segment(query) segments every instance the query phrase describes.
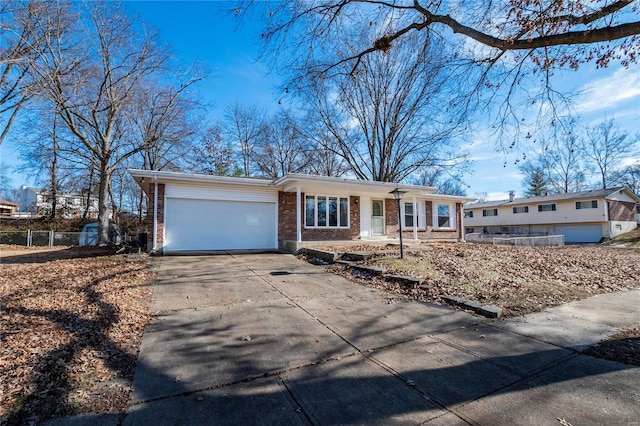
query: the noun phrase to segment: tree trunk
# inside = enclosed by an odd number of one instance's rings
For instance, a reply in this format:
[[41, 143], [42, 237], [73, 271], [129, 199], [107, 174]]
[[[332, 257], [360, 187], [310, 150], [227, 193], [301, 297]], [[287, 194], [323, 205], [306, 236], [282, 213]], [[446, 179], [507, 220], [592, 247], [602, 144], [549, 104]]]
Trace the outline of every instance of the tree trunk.
[[99, 182], [98, 219], [98, 245], [103, 246], [109, 244], [109, 209], [108, 205], [109, 197], [110, 175], [108, 171], [108, 166], [104, 160], [100, 164]]
[[52, 210], [50, 214], [51, 219], [55, 219], [56, 215], [57, 205], [57, 163], [58, 165], [57, 156], [58, 147], [57, 140], [57, 116], [53, 123], [53, 132], [52, 136], [53, 144], [51, 172], [50, 178], [51, 180], [51, 188], [52, 206]]

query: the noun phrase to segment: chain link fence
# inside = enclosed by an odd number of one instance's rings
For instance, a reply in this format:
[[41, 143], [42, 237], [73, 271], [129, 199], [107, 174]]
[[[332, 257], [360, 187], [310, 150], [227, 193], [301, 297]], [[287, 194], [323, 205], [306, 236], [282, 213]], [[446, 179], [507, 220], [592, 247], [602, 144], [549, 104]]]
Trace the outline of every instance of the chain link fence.
[[513, 246], [536, 247], [540, 247], [565, 246], [565, 239], [564, 235], [551, 235], [549, 236], [523, 237], [500, 238], [494, 237], [493, 240], [493, 245], [508, 245]]
[[44, 231], [0, 231], [0, 244], [24, 246], [26, 247], [37, 246], [41, 247], [48, 246], [71, 246], [80, 244], [81, 232], [66, 232]]
[[470, 233], [465, 235], [465, 241], [473, 243], [480, 243], [498, 245], [525, 246], [532, 247], [540, 247], [561, 246], [565, 246], [565, 239], [564, 235], [529, 236], [515, 235], [505, 235], [497, 236], [493, 234]]

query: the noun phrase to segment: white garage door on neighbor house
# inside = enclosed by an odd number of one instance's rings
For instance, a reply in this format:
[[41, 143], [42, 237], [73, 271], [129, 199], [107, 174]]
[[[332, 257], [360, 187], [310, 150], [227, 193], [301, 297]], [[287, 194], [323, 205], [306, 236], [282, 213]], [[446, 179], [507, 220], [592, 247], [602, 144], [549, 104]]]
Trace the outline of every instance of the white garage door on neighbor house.
[[[215, 197], [224, 199], [206, 199], [209, 194], [204, 191], [194, 191], [194, 189], [168, 185], [165, 209], [165, 237], [164, 250], [168, 252], [251, 249], [277, 249], [277, 193], [260, 193], [238, 190], [233, 193], [216, 192]], [[190, 198], [181, 198], [189, 194]]]

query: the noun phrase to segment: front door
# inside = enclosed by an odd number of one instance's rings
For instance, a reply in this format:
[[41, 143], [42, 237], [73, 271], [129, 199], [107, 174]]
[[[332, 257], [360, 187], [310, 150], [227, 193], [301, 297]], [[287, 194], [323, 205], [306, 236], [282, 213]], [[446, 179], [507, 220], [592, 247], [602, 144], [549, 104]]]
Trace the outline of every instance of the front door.
[[372, 223], [371, 235], [384, 235], [385, 233], [384, 203], [384, 200], [372, 200], [372, 218], [371, 225]]

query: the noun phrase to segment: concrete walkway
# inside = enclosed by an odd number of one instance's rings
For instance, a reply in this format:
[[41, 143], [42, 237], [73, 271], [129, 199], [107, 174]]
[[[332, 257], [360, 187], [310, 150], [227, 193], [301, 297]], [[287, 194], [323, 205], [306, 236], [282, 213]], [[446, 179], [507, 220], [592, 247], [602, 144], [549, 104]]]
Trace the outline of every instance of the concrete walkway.
[[[640, 368], [581, 355], [579, 351], [620, 329], [640, 322], [640, 291], [603, 295], [524, 317], [497, 322], [439, 306], [414, 302], [399, 302], [288, 255], [270, 254], [227, 255], [194, 257], [165, 257], [158, 260], [159, 273], [152, 310], [157, 314], [144, 333], [128, 411], [121, 420], [124, 425], [197, 424], [337, 425], [348, 424], [447, 424], [509, 424], [640, 424]], [[93, 425], [118, 419], [104, 418], [89, 421]]]

